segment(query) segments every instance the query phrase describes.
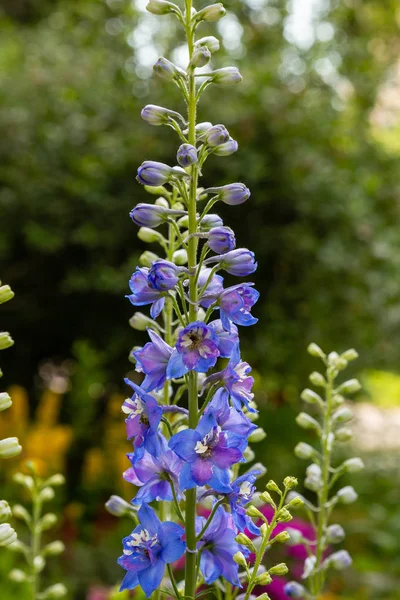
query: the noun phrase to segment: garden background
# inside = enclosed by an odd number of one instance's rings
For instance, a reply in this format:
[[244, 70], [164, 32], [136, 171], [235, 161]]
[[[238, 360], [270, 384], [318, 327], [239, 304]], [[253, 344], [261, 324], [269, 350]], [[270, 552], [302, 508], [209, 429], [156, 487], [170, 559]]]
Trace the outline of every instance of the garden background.
[[[223, 121], [239, 144], [239, 152], [226, 160], [210, 157], [206, 177], [215, 182], [245, 181], [253, 195], [242, 210], [230, 210], [229, 221], [242, 245], [254, 249], [260, 266], [254, 278], [262, 296], [254, 312], [261, 322], [257, 329], [243, 331], [243, 354], [256, 371], [256, 397], [267, 439], [255, 447], [274, 479], [303, 474], [304, 466], [291, 453], [301, 434], [293, 420], [302, 407], [298, 396], [315, 364], [305, 351], [309, 342], [316, 341], [324, 350], [357, 348], [361, 356], [351, 369], [360, 374], [364, 388], [357, 398], [355, 447], [368, 468], [352, 482], [360, 494], [359, 502], [342, 510], [341, 519], [349, 535], [346, 544], [354, 559], [354, 568], [332, 580], [327, 600], [396, 600], [400, 598], [400, 342], [400, 253], [399, 249], [400, 187], [400, 10], [397, 0], [228, 0], [228, 15], [217, 25], [224, 47], [219, 55], [220, 66], [236, 63], [245, 80], [226, 97], [226, 91], [214, 89], [200, 105], [200, 120]], [[123, 376], [134, 370], [128, 359], [129, 350], [145, 340], [127, 324], [134, 311], [125, 297], [128, 280], [144, 249], [127, 214], [134, 204], [145, 199], [145, 193], [135, 180], [137, 166], [146, 159], [170, 162], [176, 143], [169, 131], [150, 128], [140, 118], [141, 107], [149, 102], [183, 111], [177, 91], [152, 80], [152, 65], [161, 54], [180, 60], [179, 40], [173, 19], [157, 19], [145, 12], [145, 0], [0, 0], [0, 275], [17, 296], [1, 310], [1, 327], [10, 331], [16, 345], [2, 355], [3, 387], [10, 388], [14, 408], [0, 416], [0, 437], [18, 434], [24, 448], [22, 456], [7, 462], [1, 474], [2, 498], [21, 500], [11, 476], [27, 458], [35, 459], [42, 473], [65, 472], [68, 482], [60, 500], [63, 513], [59, 534], [68, 547], [64, 560], [52, 559], [50, 576], [68, 584], [71, 599], [105, 600], [122, 574], [116, 562], [130, 522], [110, 517], [102, 506], [112, 492], [129, 499], [134, 495], [120, 475], [127, 468], [125, 430], [120, 408], [124, 397]], [[19, 587], [7, 580], [6, 572], [18, 557], [2, 549], [0, 559], [1, 600], [24, 599]]]

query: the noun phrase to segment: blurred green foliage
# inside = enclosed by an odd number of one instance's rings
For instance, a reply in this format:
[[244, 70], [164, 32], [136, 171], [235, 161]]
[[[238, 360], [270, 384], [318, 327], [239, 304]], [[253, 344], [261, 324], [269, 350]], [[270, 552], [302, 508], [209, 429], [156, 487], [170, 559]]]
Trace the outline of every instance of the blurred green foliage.
[[[256, 328], [243, 331], [243, 352], [256, 371], [263, 424], [269, 435], [259, 451], [274, 478], [303, 472], [291, 453], [299, 434], [294, 423], [299, 391], [312, 367], [304, 349], [313, 340], [327, 350], [357, 347], [362, 365], [397, 370], [399, 361], [400, 291], [398, 240], [399, 192], [398, 118], [388, 109], [381, 91], [395, 84], [400, 46], [398, 0], [316, 0], [312, 2], [272, 0], [227, 1], [229, 13], [219, 26], [224, 45], [214, 60], [217, 67], [236, 63], [244, 75], [244, 83], [233, 90], [208, 89], [201, 104], [199, 119], [225, 123], [240, 145], [238, 153], [228, 159], [211, 157], [204, 171], [206, 185], [219, 185], [241, 179], [253, 190], [251, 200], [242, 207], [220, 209], [227, 223], [237, 231], [238, 244], [255, 250], [260, 265], [254, 279], [263, 296], [254, 311], [261, 320]], [[132, 345], [143, 340], [127, 327], [132, 311], [124, 297], [128, 280], [144, 248], [127, 214], [136, 202], [149, 200], [135, 180], [136, 168], [146, 158], [172, 163], [178, 142], [169, 130], [151, 128], [139, 119], [140, 107], [149, 102], [184, 111], [175, 90], [151, 78], [151, 62], [180, 44], [174, 21], [147, 16], [129, 0], [3, 0], [0, 9], [0, 206], [1, 214], [0, 273], [17, 293], [14, 302], [5, 306], [3, 318], [17, 342], [5, 359], [6, 380], [37, 390], [37, 366], [44, 360], [76, 360], [64, 420], [73, 423], [76, 435], [69, 462], [70, 494], [87, 499], [90, 495], [80, 482], [81, 457], [88, 448], [101, 444], [103, 399], [117, 388], [128, 368], [127, 355]], [[361, 504], [351, 514], [361, 580], [349, 580], [352, 600], [378, 599], [397, 600], [400, 573], [395, 492], [400, 475], [392, 460], [382, 470], [371, 460]], [[100, 540], [95, 506], [90, 506], [90, 523], [83, 526], [86, 538], [69, 561], [75, 598], [83, 598], [86, 584], [94, 579], [112, 584], [118, 571], [107, 572], [105, 565], [116, 556], [121, 531], [114, 532], [107, 556], [92, 553]], [[205, 25], [201, 34], [215, 33]], [[309, 4], [314, 10], [307, 22]]]

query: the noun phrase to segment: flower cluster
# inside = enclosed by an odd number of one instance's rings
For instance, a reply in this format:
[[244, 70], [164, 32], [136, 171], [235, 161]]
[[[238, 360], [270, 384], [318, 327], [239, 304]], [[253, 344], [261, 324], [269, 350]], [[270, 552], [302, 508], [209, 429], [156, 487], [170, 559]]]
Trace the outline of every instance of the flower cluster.
[[[298, 458], [311, 461], [306, 470], [305, 487], [316, 494], [316, 504], [305, 499], [304, 504], [314, 530], [312, 536], [298, 535], [296, 542], [304, 545], [307, 549], [302, 578], [304, 585], [294, 581], [288, 583], [285, 588], [285, 593], [291, 598], [302, 598], [307, 599], [320, 597], [325, 585], [326, 574], [329, 569], [341, 570], [351, 565], [352, 559], [346, 550], [332, 551], [331, 546], [343, 542], [345, 533], [341, 525], [329, 522], [332, 511], [337, 504], [350, 504], [357, 500], [357, 494], [352, 486], [347, 485], [337, 489], [336, 483], [345, 473], [356, 473], [364, 469], [363, 461], [359, 457], [350, 458], [335, 467], [332, 465], [335, 446], [351, 439], [351, 430], [349, 424], [353, 416], [345, 396], [359, 391], [361, 387], [358, 379], [350, 379], [340, 384], [336, 384], [336, 378], [358, 355], [354, 349], [349, 349], [340, 355], [336, 352], [325, 354], [320, 347], [313, 343], [307, 348], [311, 355], [322, 360], [325, 367], [325, 374], [313, 371], [309, 379], [314, 386], [323, 390], [323, 396], [308, 388], [302, 392], [301, 398], [310, 408], [311, 414], [302, 411], [296, 419], [299, 426], [313, 433], [320, 440], [318, 449], [305, 442], [300, 442], [295, 448], [295, 453]], [[337, 490], [332, 494], [334, 486]]]
[[[252, 312], [259, 295], [253, 283], [240, 280], [256, 272], [257, 265], [253, 251], [237, 247], [235, 234], [212, 209], [219, 201], [234, 207], [250, 199], [250, 191], [242, 182], [234, 182], [221, 186], [201, 187], [198, 182], [210, 154], [223, 157], [237, 151], [238, 145], [223, 124], [196, 123], [197, 104], [204, 91], [212, 84], [223, 86], [239, 83], [241, 76], [236, 67], [211, 68], [214, 56], [220, 45], [213, 35], [196, 39], [197, 28], [204, 22], [218, 21], [226, 12], [222, 4], [213, 4], [198, 11], [186, 0], [185, 10], [167, 0], [150, 0], [146, 8], [155, 15], [174, 15], [185, 30], [190, 60], [185, 71], [162, 56], [154, 66], [155, 75], [179, 87], [186, 105], [185, 115], [162, 106], [148, 105], [142, 110], [142, 118], [152, 126], [168, 125], [179, 137], [175, 166], [147, 159], [138, 168], [137, 181], [156, 197], [154, 203], [138, 203], [129, 215], [139, 229], [138, 236], [144, 243], [158, 244], [159, 252], [145, 251], [129, 283], [130, 293], [127, 297], [134, 307], [149, 307], [150, 317], [138, 311], [129, 322], [136, 330], [147, 331], [148, 342], [132, 350], [130, 357], [142, 379], [139, 386], [136, 381], [126, 380], [132, 394], [123, 404], [128, 439], [132, 441], [133, 452], [128, 455], [130, 465], [123, 477], [139, 489], [131, 505], [113, 495], [106, 507], [115, 515], [129, 514], [135, 521], [135, 529], [123, 542], [123, 554], [118, 562], [127, 571], [120, 589], [132, 589], [140, 585], [148, 597], [167, 586], [170, 596], [179, 597], [182, 583], [186, 598], [195, 598], [196, 588], [205, 583], [242, 587], [247, 578], [246, 599], [258, 581], [251, 575], [246, 561], [251, 553], [246, 532], [260, 537], [262, 550], [257, 559], [260, 563], [273, 528], [262, 534], [257, 523], [264, 518], [258, 510], [251, 512], [256, 480], [266, 470], [247, 466], [254, 457], [248, 442], [264, 439], [265, 433], [253, 423], [259, 415], [253, 399], [251, 366], [241, 358], [239, 335], [240, 328], [254, 325], [258, 321]], [[185, 582], [176, 582], [171, 565], [185, 553]], [[282, 504], [277, 512], [280, 519], [286, 509]], [[167, 569], [170, 583], [161, 584]], [[158, 516], [154, 509], [154, 502], [158, 503]], [[197, 71], [207, 65], [207, 72]]]

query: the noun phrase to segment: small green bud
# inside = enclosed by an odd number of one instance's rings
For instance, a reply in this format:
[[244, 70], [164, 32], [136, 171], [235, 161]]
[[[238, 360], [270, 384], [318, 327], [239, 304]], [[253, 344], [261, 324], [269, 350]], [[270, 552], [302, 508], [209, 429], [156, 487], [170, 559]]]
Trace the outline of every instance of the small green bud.
[[315, 371], [310, 374], [309, 378], [312, 384], [318, 387], [326, 388], [326, 381], [323, 375], [318, 372]]
[[44, 569], [46, 562], [43, 556], [39, 555], [38, 555], [34, 557], [33, 565], [35, 573], [39, 573]]
[[342, 407], [335, 411], [335, 412], [332, 416], [335, 423], [343, 424], [348, 422], [352, 420], [353, 419], [353, 415], [352, 411], [348, 408], [346, 407]]
[[305, 389], [304, 389], [300, 396], [303, 401], [309, 404], [316, 404], [316, 403], [320, 405], [324, 403], [321, 397], [316, 393], [312, 390], [307, 388]]
[[257, 596], [257, 600], [271, 600], [271, 597], [265, 592], [261, 594], [262, 595]]
[[226, 11], [222, 3], [218, 3], [207, 6], [201, 10], [196, 13], [193, 18], [194, 21], [199, 23], [201, 21], [215, 22], [222, 18], [226, 13]]
[[14, 293], [11, 289], [9, 285], [4, 285], [0, 287], [0, 304], [4, 303], [10, 300], [14, 297]]
[[155, 205], [161, 206], [168, 209], [170, 208], [170, 205], [167, 199], [161, 196], [155, 200]]
[[[158, 232], [150, 228], [146, 227], [141, 227], [139, 230], [137, 235], [140, 240], [148, 243], [152, 243], [157, 242], [163, 239], [163, 235]], [[141, 261], [143, 256], [143, 254], [140, 258]]]
[[255, 585], [268, 585], [272, 582], [272, 578], [269, 572], [264, 572], [257, 576], [254, 581], [255, 583]]
[[333, 407], [335, 408], [344, 404], [345, 400], [345, 398], [340, 394], [334, 394], [332, 400]]
[[17, 540], [17, 535], [14, 529], [7, 523], [2, 523], [4, 524], [0, 524], [0, 546], [7, 546], [11, 544]]
[[357, 352], [354, 348], [352, 348], [346, 351], [341, 354], [341, 358], [345, 359], [346, 361], [350, 362], [357, 359], [359, 356]]
[[315, 451], [313, 447], [308, 444], [304, 442], [299, 442], [296, 446], [294, 450], [294, 452], [297, 458], [304, 459], [309, 459], [314, 456]]
[[316, 492], [320, 489], [323, 484], [321, 470], [320, 466], [314, 463], [308, 466], [306, 470], [306, 478], [304, 482], [305, 487], [310, 490]]
[[284, 479], [284, 485], [288, 490], [293, 488], [297, 486], [298, 484], [298, 482], [297, 478], [289, 476]]
[[[152, 263], [159, 259], [158, 255], [150, 251], [144, 251], [139, 258], [139, 263], [144, 266], [147, 267], [151, 267]], [[157, 231], [155, 233], [158, 235]], [[142, 228], [140, 229], [144, 229], [146, 228]]]
[[350, 504], [356, 501], [358, 497], [358, 495], [352, 486], [345, 486], [337, 492], [336, 496], [337, 496], [339, 502], [343, 504]]
[[149, 1], [146, 7], [146, 10], [151, 13], [157, 15], [165, 15], [171, 13], [180, 13], [178, 6], [166, 0], [149, 0]]
[[10, 520], [12, 516], [12, 512], [10, 507], [8, 503], [4, 500], [0, 500], [0, 523], [3, 523]]
[[247, 535], [243, 533], [239, 533], [235, 538], [238, 543], [245, 546], [250, 548], [253, 552], [257, 552], [253, 542], [252, 541]]
[[52, 513], [48, 513], [43, 516], [43, 517], [39, 522], [39, 528], [41, 531], [45, 531], [49, 529], [54, 526], [57, 522], [58, 519], [56, 514]]
[[31, 476], [27, 476], [23, 474], [18, 472], [19, 473], [14, 474], [13, 479], [18, 484], [22, 485], [28, 489], [33, 489], [34, 483], [33, 479]]
[[355, 473], [359, 472], [364, 469], [365, 465], [361, 458], [357, 457], [353, 457], [355, 458], [346, 459], [340, 467], [349, 473]]
[[172, 258], [173, 261], [176, 265], [181, 266], [185, 265], [188, 261], [188, 257], [187, 252], [185, 249], [181, 249], [174, 252]]
[[277, 517], [278, 522], [290, 522], [293, 518], [289, 511], [288, 511], [286, 507], [284, 507], [279, 511], [278, 515], [278, 519]]
[[15, 541], [11, 543], [8, 547], [8, 550], [12, 551], [12, 552], [24, 554], [26, 556], [27, 553], [29, 553], [30, 549], [27, 545], [20, 541], [20, 540], [16, 539]]
[[54, 489], [48, 486], [49, 487], [44, 487], [41, 491], [39, 495], [40, 500], [44, 502], [47, 501], [54, 499], [55, 495]]
[[286, 564], [284, 563], [280, 563], [276, 565], [269, 569], [269, 573], [272, 575], [284, 575], [288, 573], [288, 568]]
[[269, 493], [268, 492], [264, 492], [260, 494], [260, 499], [264, 502], [272, 506], [273, 507], [277, 506], [276, 505], [273, 499]]
[[260, 528], [261, 536], [264, 538], [267, 534], [268, 536], [268, 527], [267, 523], [264, 522], [261, 526]]
[[294, 509], [302, 507], [304, 504], [304, 499], [300, 496], [298, 495], [294, 497], [288, 502], [287, 506]]
[[18, 438], [14, 437], [10, 437], [2, 440], [0, 440], [0, 458], [6, 459], [15, 457], [22, 451], [22, 447], [19, 443]]
[[350, 394], [358, 392], [361, 388], [361, 386], [360, 382], [356, 379], [350, 379], [339, 386], [336, 391], [341, 392], [345, 394]]
[[263, 441], [267, 436], [266, 432], [260, 427], [259, 427], [253, 431], [248, 438], [250, 443], [255, 443]]
[[144, 188], [146, 192], [152, 195], [163, 196], [167, 198], [169, 198], [171, 194], [168, 191], [164, 186], [154, 186], [144, 185]]
[[245, 568], [247, 567], [247, 562], [243, 553], [239, 551], [240, 552], [235, 553], [233, 557], [234, 561], [239, 565]]
[[153, 320], [151, 319], [146, 315], [140, 312], [136, 312], [131, 318], [129, 321], [129, 325], [134, 329], [138, 330], [139, 331], [145, 331], [149, 326], [151, 329], [154, 324]]
[[16, 583], [21, 583], [26, 581], [27, 580], [27, 576], [25, 572], [20, 569], [12, 569], [9, 574], [8, 576], [10, 580]]
[[29, 513], [25, 507], [19, 504], [15, 505], [14, 504], [12, 511], [13, 515], [15, 518], [23, 520], [25, 523], [30, 524], [31, 522], [31, 517]]
[[65, 551], [65, 546], [63, 542], [59, 540], [57, 540], [50, 543], [46, 546], [44, 547], [43, 551], [43, 555], [46, 556], [54, 556], [59, 555]]
[[307, 350], [310, 355], [314, 357], [320, 357], [318, 358], [324, 359], [326, 355], [318, 345], [314, 343], [312, 343], [308, 346]]
[[297, 415], [296, 420], [297, 424], [304, 429], [317, 431], [319, 433], [321, 432], [321, 428], [318, 422], [312, 417], [309, 414], [302, 412]]
[[243, 453], [243, 455], [245, 459], [248, 463], [253, 461], [255, 457], [255, 453], [254, 452], [250, 446], [247, 446]]
[[275, 542], [284, 543], [290, 540], [290, 533], [289, 535], [288, 531], [282, 531], [274, 537], [271, 541], [271, 543], [277, 543]]
[[255, 518], [263, 518], [263, 515], [260, 510], [255, 507], [255, 506], [250, 505], [247, 509], [246, 512], [248, 516]]
[[8, 332], [0, 332], [0, 350], [5, 349], [10, 347], [15, 343]]
[[3, 411], [11, 407], [12, 403], [12, 402], [11, 398], [7, 392], [2, 392], [4, 393], [0, 393], [0, 411]]
[[56, 599], [61, 598], [66, 596], [68, 591], [64, 584], [59, 583], [49, 587], [43, 592], [42, 596], [43, 600], [52, 599]]
[[177, 224], [180, 228], [184, 228], [188, 229], [189, 225], [189, 220], [188, 215], [185, 215], [178, 219]]
[[335, 438], [340, 442], [346, 442], [352, 439], [352, 432], [351, 428], [347, 427], [342, 427], [335, 432]]
[[272, 480], [271, 480], [267, 483], [266, 488], [267, 490], [277, 492], [280, 496], [282, 493], [280, 489], [276, 483]]

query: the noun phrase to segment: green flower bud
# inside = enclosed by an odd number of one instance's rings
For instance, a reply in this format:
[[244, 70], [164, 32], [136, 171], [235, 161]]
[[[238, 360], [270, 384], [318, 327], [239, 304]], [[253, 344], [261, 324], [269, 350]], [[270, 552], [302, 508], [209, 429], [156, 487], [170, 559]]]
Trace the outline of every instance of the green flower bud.
[[324, 359], [326, 355], [318, 345], [314, 343], [312, 343], [308, 346], [307, 350], [310, 355], [314, 357], [318, 357]]
[[17, 535], [14, 529], [7, 523], [2, 523], [4, 524], [0, 524], [0, 546], [7, 546], [11, 544], [16, 541], [17, 537]]
[[337, 492], [336, 496], [337, 496], [339, 502], [343, 504], [350, 504], [356, 501], [358, 497], [358, 495], [352, 486], [345, 486]]
[[293, 518], [289, 511], [288, 512], [287, 508], [284, 507], [279, 511], [277, 521], [280, 522], [290, 522]]
[[357, 457], [353, 457], [355, 458], [346, 459], [341, 466], [343, 469], [349, 473], [356, 473], [364, 469], [365, 465], [361, 458]]
[[5, 523], [3, 522], [9, 521], [12, 516], [12, 512], [10, 507], [8, 503], [4, 500], [0, 500], [0, 523]]
[[264, 538], [267, 534], [268, 536], [268, 527], [267, 523], [264, 522], [261, 526], [260, 528], [261, 536]]
[[297, 458], [304, 459], [309, 459], [314, 455], [315, 451], [313, 447], [306, 443], [302, 442], [301, 442], [296, 445], [294, 452]]
[[178, 250], [173, 253], [172, 260], [176, 265], [181, 266], [185, 265], [188, 261], [188, 257], [187, 252], [185, 249], [181, 249], [179, 250]]
[[38, 555], [34, 557], [33, 565], [35, 573], [39, 573], [44, 569], [46, 562], [43, 556], [39, 555]]
[[[141, 227], [139, 230], [137, 235], [140, 240], [145, 242], [148, 243], [152, 243], [157, 242], [163, 239], [163, 235], [158, 232], [152, 229], [145, 227]], [[143, 256], [142, 254], [141, 258], [141, 260]], [[144, 265], [147, 266], [151, 266], [149, 265]]]
[[8, 458], [12, 458], [18, 455], [22, 451], [22, 447], [19, 443], [18, 438], [14, 437], [10, 437], [2, 440], [0, 440], [0, 458], [6, 459]]
[[353, 414], [351, 410], [349, 408], [345, 407], [340, 407], [332, 416], [334, 421], [337, 423], [343, 424], [348, 422], [352, 420], [353, 418]]
[[146, 7], [146, 10], [153, 14], [158, 15], [165, 15], [171, 13], [176, 13], [180, 12], [178, 6], [166, 0], [149, 0], [149, 1]]
[[288, 502], [287, 506], [291, 508], [299, 508], [303, 506], [304, 504], [304, 499], [300, 496], [298, 495], [294, 497]]
[[334, 394], [332, 400], [333, 407], [335, 408], [344, 404], [345, 400], [345, 398], [340, 394]]
[[151, 267], [152, 263], [158, 260], [159, 256], [156, 254], [150, 251], [147, 251], [143, 252], [139, 259], [140, 264], [141, 264], [146, 267]]
[[269, 569], [269, 573], [272, 575], [284, 575], [288, 573], [288, 568], [286, 564], [284, 563], [280, 563], [276, 565]]
[[12, 513], [15, 518], [23, 520], [26, 524], [30, 524], [31, 522], [31, 517], [29, 513], [25, 507], [19, 504], [13, 506]]
[[321, 397], [316, 393], [312, 390], [307, 388], [301, 393], [301, 399], [305, 402], [309, 404], [316, 404], [316, 403], [320, 405], [324, 403]]
[[290, 534], [286, 531], [282, 531], [273, 538], [272, 537], [271, 543], [277, 543], [275, 542], [284, 543], [290, 540]]
[[7, 392], [2, 392], [4, 393], [0, 393], [0, 411], [3, 411], [11, 407], [12, 403], [12, 402], [11, 398]]
[[10, 580], [17, 583], [21, 583], [26, 581], [27, 580], [27, 576], [25, 572], [20, 569], [12, 569], [9, 574], [8, 576]]
[[315, 371], [310, 374], [309, 378], [312, 384], [318, 387], [326, 388], [326, 381], [323, 375], [318, 372]]
[[270, 596], [265, 592], [261, 594], [262, 595], [257, 596], [257, 600], [271, 600]]
[[164, 208], [168, 209], [170, 208], [170, 204], [169, 203], [164, 197], [161, 196], [155, 200], [155, 205], [161, 206]]
[[255, 443], [260, 442], [266, 438], [267, 436], [266, 432], [260, 427], [259, 427], [253, 431], [248, 438], [250, 443]]
[[267, 483], [266, 488], [267, 490], [276, 492], [277, 494], [281, 495], [281, 491], [277, 484], [272, 480], [271, 480]]
[[57, 522], [58, 519], [56, 514], [52, 513], [48, 513], [43, 516], [43, 517], [39, 522], [39, 528], [41, 531], [45, 531], [49, 529], [54, 526]]
[[32, 490], [34, 485], [34, 482], [32, 477], [31, 476], [27, 476], [21, 473], [17, 473], [13, 475], [13, 480], [17, 483], [24, 486], [25, 487], [30, 490]]
[[255, 506], [250, 505], [247, 509], [246, 512], [248, 516], [255, 518], [263, 518], [263, 515], [260, 510], [255, 507]]
[[40, 500], [44, 502], [47, 501], [54, 499], [55, 495], [53, 488], [49, 487], [44, 487], [41, 491], [39, 495]]
[[274, 507], [276, 506], [276, 505], [270, 494], [268, 492], [264, 492], [260, 494], [260, 499], [264, 502]]
[[245, 458], [246, 462], [251, 462], [253, 461], [255, 457], [255, 453], [254, 452], [251, 448], [250, 446], [247, 446], [243, 454], [244, 458]]
[[54, 585], [53, 585], [46, 589], [41, 596], [43, 600], [52, 599], [56, 599], [61, 598], [66, 596], [68, 591], [64, 584], [59, 583]]
[[200, 68], [206, 65], [209, 61], [211, 57], [211, 53], [206, 46], [195, 47], [189, 66], [191, 68]]
[[260, 471], [260, 473], [257, 477], [257, 479], [261, 478], [267, 473], [267, 469], [262, 463], [258, 462], [251, 467], [252, 472], [254, 470]]
[[262, 573], [255, 578], [255, 585], [262, 585], [262, 586], [270, 584], [272, 582], [272, 578], [269, 572], [266, 572]]
[[301, 427], [307, 430], [313, 430], [318, 432], [319, 433], [321, 432], [321, 428], [318, 422], [312, 417], [309, 414], [302, 412], [297, 415], [296, 420], [297, 424]]
[[344, 427], [339, 429], [335, 432], [335, 438], [340, 442], [346, 442], [352, 439], [352, 430], [348, 427]]
[[350, 362], [358, 358], [359, 355], [355, 349], [352, 348], [348, 350], [341, 354], [341, 358], [345, 359], [346, 361]]
[[5, 349], [12, 346], [15, 343], [8, 332], [0, 332], [0, 350]]
[[291, 489], [297, 486], [298, 485], [298, 481], [297, 478], [289, 476], [285, 478], [283, 482], [285, 487], [288, 489]]
[[234, 554], [233, 558], [236, 563], [245, 568], [247, 567], [247, 562], [242, 552], [238, 552]]
[[218, 4], [213, 4], [206, 7], [199, 11], [194, 15], [193, 20], [198, 23], [201, 21], [215, 22], [222, 18], [226, 13], [224, 6], [220, 3], [216, 3]]
[[43, 555], [46, 556], [54, 556], [62, 554], [65, 550], [65, 546], [63, 542], [59, 540], [57, 540], [50, 543], [46, 546], [44, 547], [43, 551]]
[[339, 386], [336, 391], [341, 392], [345, 394], [350, 394], [358, 392], [361, 388], [361, 386], [360, 382], [356, 379], [350, 379]]
[[11, 289], [9, 285], [4, 285], [0, 287], [0, 304], [4, 303], [10, 300], [14, 297], [14, 293]]
[[152, 324], [154, 327], [154, 321], [144, 314], [145, 313], [137, 312], [136, 311], [129, 321], [129, 325], [134, 329], [141, 331], [145, 331], [148, 327], [152, 328]]

